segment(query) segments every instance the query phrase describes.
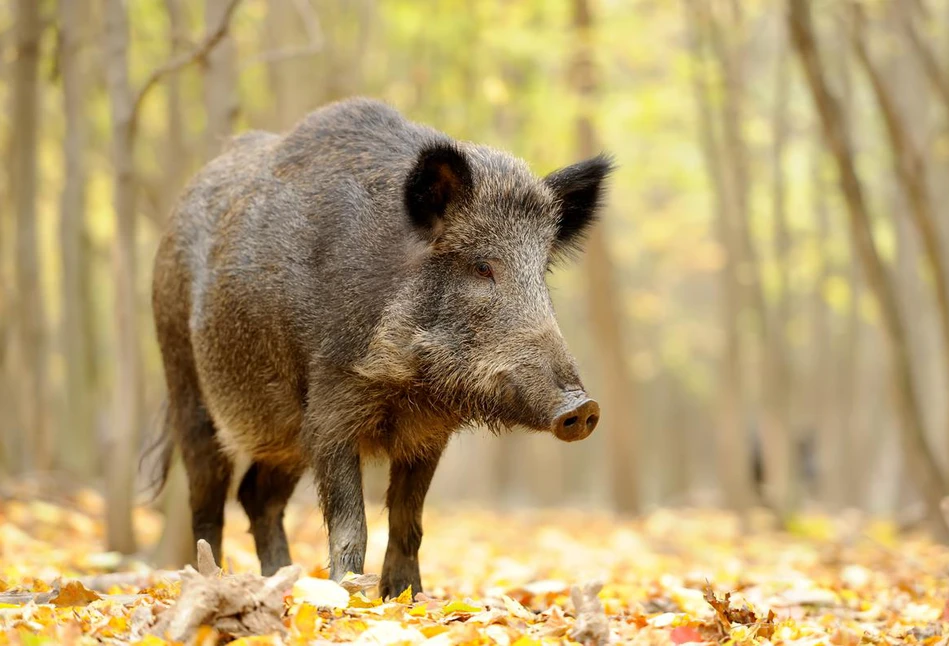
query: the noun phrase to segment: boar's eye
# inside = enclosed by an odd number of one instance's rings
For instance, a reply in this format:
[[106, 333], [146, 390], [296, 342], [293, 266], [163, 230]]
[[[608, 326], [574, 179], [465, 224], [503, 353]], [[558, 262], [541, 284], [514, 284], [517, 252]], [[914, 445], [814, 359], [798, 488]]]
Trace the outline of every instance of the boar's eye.
[[493, 273], [493, 269], [489, 263], [484, 261], [478, 261], [474, 266], [475, 273], [479, 276], [483, 278], [489, 279], [493, 279], [494, 275]]

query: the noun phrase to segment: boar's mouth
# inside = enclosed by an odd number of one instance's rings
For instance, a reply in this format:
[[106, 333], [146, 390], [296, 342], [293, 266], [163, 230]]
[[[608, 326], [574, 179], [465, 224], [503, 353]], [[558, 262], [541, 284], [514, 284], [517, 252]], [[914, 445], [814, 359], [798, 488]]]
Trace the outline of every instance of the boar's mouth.
[[544, 389], [543, 396], [529, 393], [526, 388], [507, 381], [502, 388], [499, 399], [503, 402], [496, 411], [503, 413], [498, 417], [505, 418], [505, 425], [523, 428], [537, 432], [549, 432], [562, 441], [571, 442], [582, 440], [589, 436], [597, 426], [600, 415], [599, 403], [588, 396], [583, 389], [556, 390], [552, 393]]

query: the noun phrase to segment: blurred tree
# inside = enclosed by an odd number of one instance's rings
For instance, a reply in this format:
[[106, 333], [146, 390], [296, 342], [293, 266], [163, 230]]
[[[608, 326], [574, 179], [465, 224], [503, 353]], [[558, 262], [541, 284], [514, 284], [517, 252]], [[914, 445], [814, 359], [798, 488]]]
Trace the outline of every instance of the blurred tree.
[[[942, 353], [947, 376], [949, 376], [949, 271], [941, 247], [941, 235], [936, 222], [935, 209], [927, 186], [928, 170], [925, 156], [916, 149], [892, 94], [870, 57], [864, 37], [863, 14], [856, 5], [855, 18], [851, 31], [851, 42], [857, 59], [868, 78], [883, 119], [893, 158], [896, 179], [908, 206], [907, 210], [920, 242], [933, 284], [934, 298], [937, 305], [939, 327], [942, 340]], [[915, 263], [910, 269], [916, 272]], [[913, 281], [914, 286], [920, 281]]]
[[[204, 66], [204, 95], [207, 124], [205, 132], [204, 160], [208, 160], [216, 156], [226, 139], [232, 135], [239, 108], [237, 101], [235, 46], [232, 40], [227, 34], [207, 55]], [[206, 37], [210, 37], [228, 10], [230, 0], [205, 0], [205, 13]]]
[[[637, 439], [634, 418], [635, 387], [626, 363], [628, 353], [623, 318], [615, 297], [618, 292], [612, 255], [605, 226], [608, 222], [593, 228], [586, 244], [585, 256], [587, 287], [592, 322], [598, 344], [598, 365], [602, 375], [600, 382], [603, 389], [602, 408], [606, 413], [603, 432], [610, 438], [609, 463], [612, 500], [618, 511], [631, 514], [638, 510], [640, 502], [637, 480], [641, 464], [637, 458]], [[589, 158], [597, 153], [597, 143], [592, 114], [596, 102], [597, 82], [592, 51], [594, 34], [591, 7], [588, 0], [573, 0], [574, 55], [570, 71], [573, 90], [579, 99], [575, 124], [575, 132], [578, 158]]]
[[940, 509], [941, 499], [947, 492], [944, 479], [927, 442], [904, 328], [889, 279], [874, 240], [863, 188], [855, 167], [851, 146], [842, 122], [839, 103], [827, 84], [820, 52], [815, 40], [809, 0], [789, 0], [788, 25], [820, 118], [826, 142], [836, 160], [841, 188], [848, 208], [852, 231], [863, 266], [880, 308], [891, 351], [897, 399], [897, 411], [902, 422], [902, 434], [906, 451], [921, 493], [927, 504], [927, 512], [934, 528], [944, 540], [949, 538], [949, 527]]
[[[735, 239], [732, 252], [738, 260], [737, 275], [743, 294], [742, 303], [750, 315], [758, 336], [761, 388], [760, 424], [755, 424], [762, 434], [764, 489], [766, 500], [784, 521], [795, 506], [794, 476], [796, 459], [793, 439], [787, 416], [787, 361], [782, 337], [773, 327], [762, 283], [762, 270], [758, 252], [751, 230], [749, 151], [744, 130], [746, 104], [744, 62], [748, 55], [745, 32], [745, 19], [739, 1], [730, 0], [725, 11], [728, 17], [722, 20], [707, 8], [703, 16], [707, 24], [710, 45], [717, 61], [722, 81], [722, 155], [728, 187], [731, 234]], [[726, 34], [733, 34], [734, 43], [729, 42]]]
[[107, 472], [107, 549], [129, 554], [137, 549], [132, 523], [135, 453], [139, 430], [143, 420], [143, 384], [137, 315], [136, 274], [136, 194], [134, 160], [135, 111], [136, 107], [128, 76], [128, 16], [124, 0], [108, 0], [105, 17], [106, 21], [107, 72], [112, 124], [112, 158], [116, 177], [113, 192], [113, 204], [116, 221], [116, 234], [113, 245], [115, 297], [114, 314], [116, 348], [114, 369], [113, 416], [108, 449]]
[[20, 355], [17, 365], [18, 381], [21, 385], [17, 398], [21, 454], [17, 457], [19, 470], [31, 468], [45, 470], [52, 466], [53, 448], [48, 417], [47, 348], [46, 320], [38, 255], [37, 166], [38, 142], [39, 91], [38, 70], [43, 23], [40, 13], [40, 4], [32, 0], [17, 0], [15, 21], [16, 55], [13, 70], [11, 163], [12, 167], [10, 187], [15, 205], [16, 221], [16, 348]]
[[699, 116], [699, 133], [706, 170], [713, 191], [716, 228], [719, 244], [724, 252], [724, 261], [720, 272], [721, 312], [721, 327], [724, 338], [724, 348], [720, 363], [722, 376], [719, 391], [719, 426], [715, 435], [717, 443], [718, 476], [728, 505], [738, 510], [745, 510], [752, 505], [752, 461], [743, 424], [744, 407], [742, 369], [744, 362], [740, 332], [741, 290], [737, 267], [739, 255], [729, 215], [729, 194], [721, 159], [721, 146], [716, 130], [710, 88], [707, 79], [703, 13], [695, 0], [684, 0], [692, 60], [691, 74], [694, 94]]
[[97, 470], [97, 447], [93, 429], [93, 392], [85, 382], [91, 357], [92, 330], [87, 328], [91, 319], [85, 310], [91, 305], [83, 298], [87, 292], [82, 283], [88, 274], [83, 268], [83, 234], [86, 216], [87, 156], [86, 152], [88, 122], [86, 93], [89, 87], [87, 46], [89, 5], [88, 0], [59, 1], [59, 70], [61, 74], [65, 128], [63, 143], [64, 178], [60, 209], [61, 298], [60, 333], [65, 365], [65, 403], [57, 441], [59, 463], [71, 474], [85, 478], [93, 476]]
[[912, 50], [918, 59], [929, 81], [944, 105], [945, 109], [949, 112], [949, 71], [940, 63], [936, 54], [928, 42], [921, 36], [916, 25], [916, 18], [922, 14], [925, 18], [926, 11], [925, 4], [921, 2], [897, 3], [910, 5], [906, 10], [899, 12], [902, 19], [900, 22]]
[[[157, 567], [179, 568], [190, 562], [195, 552], [195, 541], [192, 531], [187, 477], [180, 452], [176, 447], [163, 493], [162, 508], [164, 515], [164, 524], [161, 536], [151, 559]], [[160, 194], [166, 196], [160, 211], [165, 218], [169, 215], [174, 199], [179, 193], [186, 178], [182, 170], [188, 167], [190, 159], [185, 141], [185, 121], [182, 106], [180, 75], [172, 74], [167, 81], [168, 136], [165, 149], [165, 171]], [[165, 0], [165, 7], [168, 18], [170, 52], [173, 59], [186, 51], [187, 29], [181, 0]], [[210, 65], [206, 70], [206, 74], [212, 74]], [[208, 115], [212, 114], [212, 108], [207, 106]], [[206, 143], [209, 147], [213, 142], [207, 139]]]

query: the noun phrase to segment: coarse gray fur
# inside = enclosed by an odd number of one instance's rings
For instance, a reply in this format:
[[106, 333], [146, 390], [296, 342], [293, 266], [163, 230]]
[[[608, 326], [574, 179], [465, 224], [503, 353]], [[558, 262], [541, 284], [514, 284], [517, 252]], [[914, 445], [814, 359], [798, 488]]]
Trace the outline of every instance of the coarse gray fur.
[[387, 501], [390, 531], [381, 587], [383, 595], [421, 589], [418, 561], [422, 505], [440, 456], [454, 431], [471, 423], [553, 432], [564, 440], [582, 439], [595, 427], [598, 409], [586, 394], [558, 327], [544, 277], [553, 261], [576, 247], [596, 215], [610, 162], [602, 155], [538, 179], [521, 160], [489, 147], [454, 140], [436, 130], [409, 121], [384, 103], [360, 98], [333, 103], [311, 113], [284, 136], [256, 131], [238, 136], [193, 178], [178, 202], [156, 256], [153, 289], [154, 316], [168, 386], [168, 408], [162, 449], [166, 465], [172, 441], [180, 447], [188, 473], [194, 537], [207, 539], [220, 560], [224, 501], [237, 457], [249, 458], [252, 465], [238, 487], [238, 497], [248, 514], [264, 574], [291, 562], [282, 520], [285, 505], [304, 470], [314, 471], [329, 534], [331, 577], [362, 571], [366, 540], [360, 460], [371, 455], [386, 456], [392, 463]]

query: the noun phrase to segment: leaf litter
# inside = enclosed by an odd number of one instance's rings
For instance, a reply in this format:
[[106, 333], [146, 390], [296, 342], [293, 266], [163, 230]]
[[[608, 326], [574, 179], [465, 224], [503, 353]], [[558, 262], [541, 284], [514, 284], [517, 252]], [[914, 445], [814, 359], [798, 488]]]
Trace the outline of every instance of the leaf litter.
[[[325, 568], [326, 540], [320, 514], [299, 504], [287, 510], [294, 564], [269, 577], [260, 577], [252, 540], [233, 519], [226, 525], [224, 568], [215, 563], [206, 543], [198, 545], [197, 569], [153, 570], [140, 560], [102, 552], [101, 499], [80, 491], [67, 504], [33, 503], [23, 497], [0, 502], [0, 644], [232, 644], [242, 646], [285, 644], [397, 644], [538, 646], [542, 644], [793, 644], [798, 645], [919, 644], [949, 646], [949, 549], [919, 534], [899, 535], [892, 525], [867, 518], [858, 520], [814, 516], [798, 519], [790, 533], [776, 531], [764, 515], [745, 528], [733, 514], [706, 510], [659, 510], [634, 521], [581, 511], [497, 513], [474, 509], [428, 510], [425, 515], [426, 537], [420, 555], [425, 593], [407, 590], [393, 599], [380, 600], [377, 588], [387, 534], [382, 510], [371, 509], [366, 574], [350, 574], [338, 583], [329, 580]], [[159, 514], [138, 508], [135, 519], [142, 544], [154, 544], [162, 528]]]

